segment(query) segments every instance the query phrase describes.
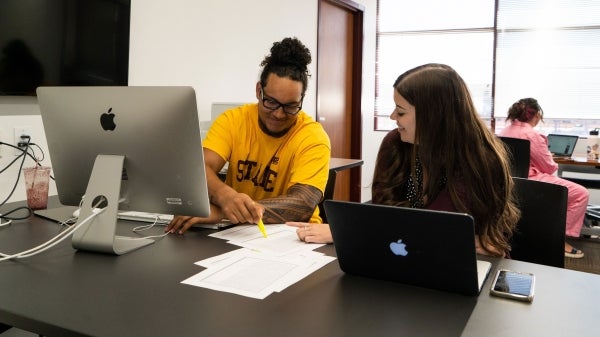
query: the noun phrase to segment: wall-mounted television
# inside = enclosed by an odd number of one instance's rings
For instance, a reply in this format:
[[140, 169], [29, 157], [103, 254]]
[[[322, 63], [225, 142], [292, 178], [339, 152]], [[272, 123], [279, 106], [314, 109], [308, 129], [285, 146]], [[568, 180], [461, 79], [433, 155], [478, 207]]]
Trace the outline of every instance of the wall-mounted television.
[[37, 86], [105, 86], [128, 85], [130, 14], [131, 0], [0, 0], [0, 95], [21, 96], [34, 96]]

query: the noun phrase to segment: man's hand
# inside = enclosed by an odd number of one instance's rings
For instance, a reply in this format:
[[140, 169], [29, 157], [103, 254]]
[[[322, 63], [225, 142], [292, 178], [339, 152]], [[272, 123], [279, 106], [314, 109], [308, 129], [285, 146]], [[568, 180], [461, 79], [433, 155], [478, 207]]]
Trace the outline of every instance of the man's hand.
[[223, 220], [223, 215], [221, 211], [218, 206], [211, 204], [210, 207], [210, 213], [209, 217], [204, 218], [200, 217], [184, 216], [176, 215], [173, 219], [168, 225], [165, 229], [165, 232], [175, 233], [182, 234], [195, 224], [205, 224], [218, 223]]
[[254, 200], [247, 195], [236, 191], [231, 187], [226, 184], [218, 177], [218, 173], [225, 164], [225, 160], [212, 150], [204, 148], [203, 150], [204, 156], [208, 190], [211, 199], [211, 203], [218, 207], [223, 218], [230, 220], [232, 224], [245, 223], [257, 223], [262, 217], [264, 210], [263, 206], [254, 202]]
[[219, 197], [219, 204], [225, 218], [235, 224], [242, 223], [256, 223], [263, 218], [262, 217], [265, 208], [260, 204], [251, 199], [248, 195], [230, 190], [231, 193]]

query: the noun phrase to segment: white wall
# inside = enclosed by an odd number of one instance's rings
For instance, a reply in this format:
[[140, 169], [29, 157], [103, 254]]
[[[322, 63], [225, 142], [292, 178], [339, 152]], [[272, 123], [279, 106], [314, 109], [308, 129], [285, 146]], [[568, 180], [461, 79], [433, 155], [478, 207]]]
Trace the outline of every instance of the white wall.
[[[211, 102], [255, 102], [254, 85], [258, 79], [260, 63], [268, 52], [273, 42], [288, 36], [297, 36], [316, 55], [317, 13], [317, 1], [275, 0], [248, 1], [222, 0], [198, 1], [194, 0], [132, 0], [130, 59], [129, 72], [130, 85], [190, 85], [196, 88], [200, 120], [209, 120]], [[309, 88], [305, 101], [307, 107], [315, 106], [315, 85], [315, 75], [310, 79]], [[316, 65], [314, 61], [308, 69], [314, 74]]]
[[[316, 69], [318, 4], [317, 0], [264, 0], [248, 1], [226, 0], [132, 0], [129, 85], [190, 85], [196, 88], [200, 120], [210, 120], [211, 103], [216, 102], [255, 102], [254, 87], [259, 75], [259, 64], [268, 52], [273, 42], [288, 36], [294, 36], [302, 40], [313, 53], [313, 61], [309, 69], [312, 74], [305, 100], [305, 110], [314, 117], [316, 113]], [[376, 152], [384, 133], [373, 133], [376, 0], [353, 0], [365, 6], [364, 18], [363, 93], [363, 174], [363, 200], [370, 200], [370, 185]], [[41, 145], [48, 156], [39, 110], [35, 101], [24, 101], [0, 98], [0, 141], [12, 141], [14, 127], [31, 125], [33, 129], [33, 141]], [[16, 176], [16, 170], [0, 173], [0, 200], [4, 200]], [[0, 167], [4, 167], [11, 158], [12, 152], [0, 147]], [[24, 186], [19, 186], [11, 201], [25, 200]], [[55, 186], [51, 185], [50, 194], [56, 194]], [[44, 161], [49, 166], [49, 158]]]
[[361, 201], [371, 200], [371, 185], [374, 169], [376, 156], [381, 142], [387, 132], [374, 132], [375, 87], [376, 36], [376, 6], [377, 0], [356, 1], [360, 3], [365, 7], [364, 20], [363, 63], [362, 90], [362, 158], [364, 162], [362, 167], [361, 188]]

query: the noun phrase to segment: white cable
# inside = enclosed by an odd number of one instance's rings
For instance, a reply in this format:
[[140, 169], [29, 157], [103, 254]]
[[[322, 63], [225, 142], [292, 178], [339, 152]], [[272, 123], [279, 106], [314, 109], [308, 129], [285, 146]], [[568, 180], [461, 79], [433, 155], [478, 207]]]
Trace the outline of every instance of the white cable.
[[59, 243], [70, 236], [71, 234], [85, 223], [91, 220], [96, 214], [93, 214], [87, 218], [80, 224], [76, 226], [68, 226], [68, 229], [60, 233], [46, 242], [34, 248], [29, 250], [35, 250], [29, 254], [24, 254], [25, 252], [21, 252], [22, 255], [17, 256], [17, 258], [24, 258], [36, 255], [41, 252], [45, 251]]
[[60, 233], [56, 236], [45, 242], [36, 247], [30, 249], [13, 255], [8, 255], [0, 253], [1, 256], [4, 256], [0, 260], [1, 261], [14, 258], [21, 258], [35, 255], [48, 249], [61, 242], [76, 230], [89, 221], [96, 215], [95, 213], [90, 216], [82, 221], [81, 223], [76, 226], [69, 227], [68, 229]]
[[7, 221], [3, 223], [2, 220], [2, 214], [0, 214], [0, 227], [4, 227], [10, 225], [12, 222], [12, 220], [7, 220]]
[[170, 234], [170, 232], [165, 233], [160, 235], [149, 236], [141, 237], [120, 237], [120, 239], [131, 240], [140, 240], [152, 238], [161, 238], [166, 236]]
[[[151, 224], [138, 226], [133, 228], [132, 231], [136, 233], [139, 232], [147, 230], [153, 227], [157, 224], [160, 219], [159, 215], [155, 215], [155, 221]], [[123, 237], [123, 239], [134, 240], [139, 240], [153, 238], [161, 238], [171, 233], [169, 232], [159, 235], [149, 236], [136, 238], [134, 237]]]
[[1, 259], [0, 257], [0, 262], [3, 261], [16, 258], [23, 258], [33, 256], [45, 251], [51, 248], [65, 239], [76, 230], [89, 221], [104, 211], [104, 209], [96, 213], [93, 213], [82, 221], [82, 222], [60, 233], [56, 236], [44, 243], [28, 250], [18, 253], [10, 255], [0, 253]]
[[58, 225], [63, 226], [70, 227], [72, 223], [73, 224], [77, 222], [76, 221], [79, 219], [76, 217], [72, 217], [68, 219], [58, 223], [60, 224]]
[[[0, 253], [0, 262], [16, 258], [18, 259], [33, 256], [43, 252], [53, 247], [67, 238], [80, 227], [105, 211], [105, 207], [97, 212], [94, 212], [80, 223], [70, 227], [44, 243], [25, 251], [11, 255]], [[160, 235], [149, 236], [136, 238], [132, 237], [123, 237], [123, 239], [134, 240], [139, 240], [151, 238], [161, 238], [171, 233], [167, 233]], [[146, 230], [154, 226], [159, 219], [157, 215], [155, 222], [149, 225], [139, 226], [133, 229], [134, 232]], [[63, 225], [67, 222], [73, 219], [69, 219], [60, 224]], [[10, 219], [8, 222], [1, 225], [7, 225], [11, 223]]]
[[137, 233], [139, 231], [144, 231], [149, 229], [153, 227], [157, 224], [160, 219], [158, 215], [154, 215], [155, 219], [153, 223], [145, 225], [138, 226], [133, 228], [132, 231]]
[[[62, 241], [70, 236], [75, 230], [74, 228], [69, 228], [46, 242], [38, 246], [27, 251], [22, 252], [17, 254], [18, 255], [13, 257], [19, 259], [36, 255], [47, 250], [51, 248]], [[5, 259], [0, 259], [1, 262]]]

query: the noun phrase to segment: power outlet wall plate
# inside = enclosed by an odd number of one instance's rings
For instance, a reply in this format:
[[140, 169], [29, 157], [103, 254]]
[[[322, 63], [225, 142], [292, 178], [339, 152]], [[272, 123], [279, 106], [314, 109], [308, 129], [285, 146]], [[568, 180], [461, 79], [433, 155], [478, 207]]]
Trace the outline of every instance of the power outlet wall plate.
[[[32, 137], [31, 127], [29, 126], [23, 126], [19, 127], [15, 127], [14, 130], [14, 141], [13, 145], [18, 147], [18, 143], [22, 141], [21, 136], [27, 136]], [[22, 151], [18, 149], [15, 149], [14, 154], [15, 152], [15, 156], [22, 154]], [[30, 137], [30, 142], [34, 141]]]

